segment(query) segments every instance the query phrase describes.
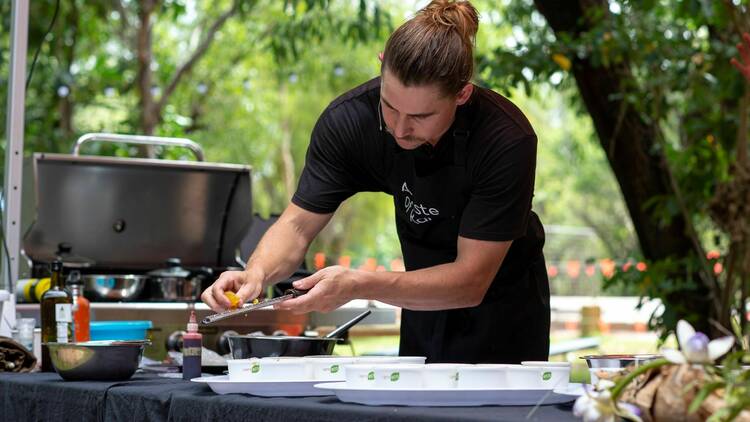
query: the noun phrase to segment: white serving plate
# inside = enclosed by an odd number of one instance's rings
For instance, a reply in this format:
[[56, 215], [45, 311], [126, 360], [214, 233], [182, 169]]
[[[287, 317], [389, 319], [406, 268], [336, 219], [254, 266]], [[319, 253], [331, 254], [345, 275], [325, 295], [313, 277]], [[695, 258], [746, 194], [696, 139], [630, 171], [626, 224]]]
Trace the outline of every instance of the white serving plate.
[[326, 396], [334, 394], [325, 390], [313, 388], [315, 384], [320, 383], [320, 381], [305, 380], [295, 381], [230, 381], [227, 375], [214, 376], [195, 378], [190, 381], [194, 382], [207, 384], [215, 393], [219, 395], [237, 393], [265, 397], [294, 397], [317, 396]]
[[454, 407], [461, 406], [473, 406], [494, 405], [499, 406], [538, 405], [548, 405], [572, 402], [584, 392], [581, 384], [570, 383], [567, 388], [558, 390], [481, 389], [450, 388], [434, 389], [429, 388], [413, 389], [356, 388], [348, 387], [346, 382], [316, 383], [315, 388], [330, 391], [335, 394], [340, 401], [345, 402], [369, 405], [428, 406]]

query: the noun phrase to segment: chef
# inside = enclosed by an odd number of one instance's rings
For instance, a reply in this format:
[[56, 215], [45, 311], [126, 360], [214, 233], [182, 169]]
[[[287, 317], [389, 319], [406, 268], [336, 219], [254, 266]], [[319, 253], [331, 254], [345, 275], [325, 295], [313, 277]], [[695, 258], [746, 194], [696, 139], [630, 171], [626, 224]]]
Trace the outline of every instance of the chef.
[[355, 88], [333, 101], [323, 112], [313, 130], [303, 171], [291, 203], [260, 241], [243, 271], [226, 271], [201, 295], [204, 302], [217, 312], [231, 306], [224, 292], [233, 291], [245, 302], [256, 298], [266, 286], [287, 278], [300, 265], [312, 240], [321, 231], [344, 200], [361, 191], [385, 192], [393, 197], [397, 229], [406, 268], [405, 272], [369, 272], [336, 266], [328, 267], [294, 283], [296, 289], [309, 289], [309, 293], [276, 306], [296, 312], [328, 312], [354, 299], [376, 300], [401, 307], [400, 355], [426, 356], [428, 362], [515, 363], [525, 360], [547, 360], [549, 348], [549, 289], [542, 249], [545, 235], [538, 216], [531, 210], [538, 139], [525, 116], [511, 101], [492, 91], [472, 84], [474, 39], [478, 28], [478, 12], [468, 1], [435, 0], [392, 33], [382, 54], [381, 76]]

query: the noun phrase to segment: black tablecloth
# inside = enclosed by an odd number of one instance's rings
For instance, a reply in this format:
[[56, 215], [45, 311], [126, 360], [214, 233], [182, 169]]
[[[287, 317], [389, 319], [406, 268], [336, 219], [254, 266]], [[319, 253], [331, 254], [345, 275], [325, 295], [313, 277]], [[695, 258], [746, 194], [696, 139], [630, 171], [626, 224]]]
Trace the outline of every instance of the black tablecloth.
[[15, 374], [0, 373], [0, 395], [2, 406], [1, 421], [157, 421], [161, 420], [194, 421], [214, 420], [223, 422], [242, 421], [343, 421], [354, 420], [358, 422], [391, 420], [416, 421], [568, 421], [578, 420], [572, 415], [571, 405], [540, 406], [529, 416], [533, 406], [432, 407], [367, 406], [340, 402], [334, 397], [282, 398], [265, 398], [234, 394], [220, 396], [213, 393], [207, 385], [148, 375], [136, 374], [131, 380], [123, 382], [65, 382], [55, 373]]

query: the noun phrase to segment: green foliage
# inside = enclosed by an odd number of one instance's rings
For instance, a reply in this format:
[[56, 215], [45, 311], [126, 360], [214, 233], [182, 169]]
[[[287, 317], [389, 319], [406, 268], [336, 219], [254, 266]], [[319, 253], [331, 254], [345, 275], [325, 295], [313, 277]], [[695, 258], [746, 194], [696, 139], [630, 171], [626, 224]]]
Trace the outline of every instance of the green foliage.
[[[582, 19], [593, 24], [590, 29], [573, 34], [567, 33], [554, 34], [530, 0], [508, 2], [501, 17], [492, 23], [505, 29], [503, 35], [492, 49], [479, 57], [481, 79], [496, 86], [523, 86], [527, 91], [546, 90], [551, 86], [570, 96], [575, 108], [586, 115], [575, 92], [570, 89], [571, 71], [579, 70], [584, 59], [593, 67], [613, 71], [620, 76], [619, 93], [609, 100], [625, 99], [625, 107], [636, 111], [642, 120], [656, 126], [656, 144], [662, 149], [674, 174], [687, 210], [687, 218], [700, 230], [698, 234], [706, 249], [713, 248], [726, 252], [729, 243], [709, 216], [708, 208], [718, 183], [728, 180], [729, 165], [733, 162], [738, 120], [737, 105], [744, 88], [740, 75], [729, 65], [729, 59], [737, 53], [735, 45], [739, 40], [738, 22], [747, 22], [748, 12], [746, 2], [666, 1], [631, 1], [595, 3], [610, 9], [592, 7]], [[694, 294], [697, 281], [685, 275], [685, 271], [698, 269], [698, 258], [681, 258], [675, 262], [650, 263], [648, 273], [616, 276], [608, 286], [634, 284], [643, 295], [661, 298], [666, 304], [665, 315], [651, 321], [660, 328], [671, 329], [679, 316], [690, 315], [690, 309], [680, 309], [682, 299]], [[678, 199], [670, 195], [653, 197], [640, 206], [664, 227], [682, 213]], [[612, 109], [613, 117], [622, 113], [623, 109]], [[561, 10], [549, 13], [570, 13], [561, 6]]]
[[[178, 85], [162, 111], [155, 135], [191, 138], [204, 146], [208, 161], [248, 164], [253, 168], [254, 211], [265, 215], [281, 212], [288, 202], [303, 164], [311, 128], [323, 108], [338, 95], [380, 73], [377, 57], [390, 30], [417, 7], [394, 2], [307, 0], [240, 0], [238, 13], [227, 21], [206, 53]], [[550, 57], [550, 53], [574, 51], [553, 36], [529, 0], [500, 5], [493, 2], [476, 2], [483, 16], [477, 42], [477, 82], [510, 95], [529, 117], [539, 136], [535, 207], [545, 224], [591, 227], [596, 234], [585, 237], [549, 234], [545, 251], [551, 263], [605, 257], [640, 257], [631, 224], [604, 152], [597, 146], [589, 119], [576, 113], [581, 106], [572, 94], [575, 84]], [[62, 1], [58, 21], [43, 44], [41, 38], [52, 16], [55, 0], [32, 1], [29, 49], [43, 45], [27, 97], [26, 151], [69, 152], [77, 136], [89, 132], [141, 133], [136, 45], [138, 2], [123, 2], [120, 10], [111, 2]], [[330, 224], [312, 246], [310, 252], [324, 251], [330, 257], [351, 254], [355, 266], [367, 257], [375, 257], [381, 265], [401, 255], [395, 231], [392, 198], [381, 194], [360, 194], [343, 204]], [[152, 19], [153, 91], [157, 100], [179, 67], [190, 56], [212, 22], [233, 4], [230, 0], [204, 2], [163, 0]], [[3, 30], [0, 34], [0, 75], [7, 75], [10, 2], [0, 4]], [[90, 144], [83, 153], [131, 157], [139, 151], [127, 145]], [[188, 151], [156, 148], [157, 158], [192, 159]], [[6, 84], [0, 84], [0, 99], [5, 96]], [[513, 48], [508, 47], [507, 38], [515, 39]], [[0, 102], [0, 114], [4, 114], [5, 101]]]
[[675, 327], [678, 320], [683, 319], [698, 327], [706, 316], [701, 314], [677, 301], [669, 301], [676, 295], [696, 295], [700, 293], [700, 280], [694, 279], [700, 264], [697, 259], [688, 257], [689, 258], [669, 258], [649, 263], [644, 271], [638, 271], [632, 267], [625, 270], [617, 270], [613, 277], [604, 281], [604, 289], [623, 288], [628, 288], [633, 294], [641, 297], [638, 307], [639, 310], [648, 298], [660, 298], [670, 304], [662, 309], [656, 309], [649, 319], [649, 327], [659, 332], [661, 342], [665, 341], [670, 332], [669, 327]]

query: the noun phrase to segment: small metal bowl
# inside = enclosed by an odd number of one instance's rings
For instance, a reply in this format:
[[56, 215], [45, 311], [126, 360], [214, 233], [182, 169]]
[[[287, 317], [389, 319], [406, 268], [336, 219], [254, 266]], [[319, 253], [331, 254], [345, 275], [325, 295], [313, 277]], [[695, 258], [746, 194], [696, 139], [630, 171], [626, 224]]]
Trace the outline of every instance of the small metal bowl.
[[100, 380], [119, 381], [129, 379], [138, 368], [145, 346], [152, 344], [148, 341], [92, 341], [76, 343], [46, 343], [49, 350], [52, 365], [61, 377], [68, 381], [81, 381]]
[[85, 287], [85, 291], [92, 295], [94, 299], [107, 300], [134, 300], [139, 296], [145, 285], [147, 277], [145, 275], [123, 274], [87, 274], [82, 276], [84, 280]]
[[626, 368], [632, 365], [637, 366], [660, 358], [663, 356], [656, 354], [612, 354], [610, 355], [592, 355], [582, 356], [581, 359], [585, 359], [589, 368], [606, 368], [610, 369], [617, 368]]

